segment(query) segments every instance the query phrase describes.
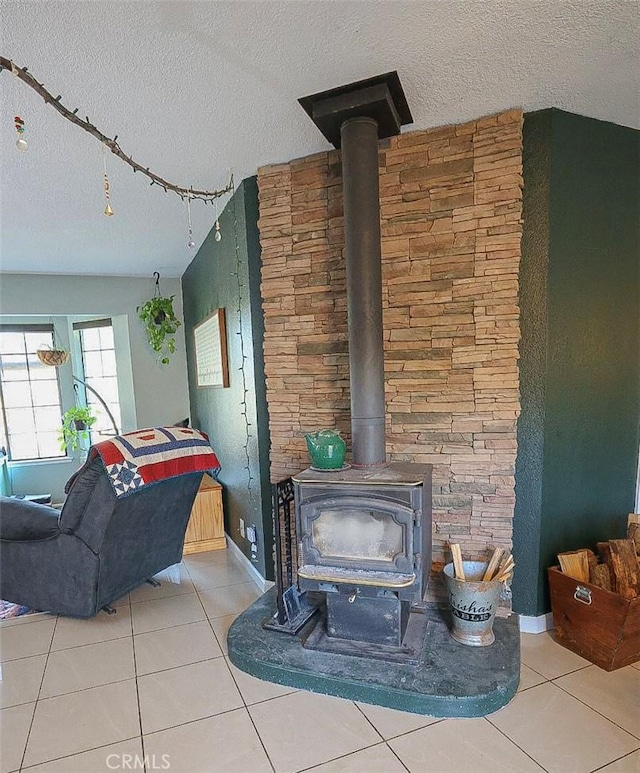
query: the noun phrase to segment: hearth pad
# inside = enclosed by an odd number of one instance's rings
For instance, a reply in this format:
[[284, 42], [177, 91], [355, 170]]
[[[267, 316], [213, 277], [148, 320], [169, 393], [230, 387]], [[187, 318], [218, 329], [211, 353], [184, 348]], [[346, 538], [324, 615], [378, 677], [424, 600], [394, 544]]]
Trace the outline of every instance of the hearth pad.
[[427, 623], [424, 643], [417, 663], [387, 661], [382, 668], [380, 660], [372, 657], [313, 649], [302, 645], [316, 624], [314, 618], [295, 636], [264, 629], [263, 621], [275, 613], [277, 591], [273, 588], [256, 601], [234, 621], [228, 632], [228, 651], [231, 662], [243, 671], [266, 681], [406, 711], [438, 717], [482, 717], [501, 708], [515, 695], [519, 682], [520, 660], [520, 644], [517, 616], [494, 620], [496, 641], [489, 647], [471, 647], [455, 642], [449, 634], [450, 619], [447, 606], [436, 603], [423, 603]]

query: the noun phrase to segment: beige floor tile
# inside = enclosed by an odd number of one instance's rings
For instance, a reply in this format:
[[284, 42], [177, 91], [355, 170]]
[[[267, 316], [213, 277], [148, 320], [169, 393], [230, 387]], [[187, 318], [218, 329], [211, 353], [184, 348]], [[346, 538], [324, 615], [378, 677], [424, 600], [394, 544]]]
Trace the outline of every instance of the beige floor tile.
[[640, 750], [633, 753], [604, 767], [599, 769], [597, 773], [640, 773]]
[[138, 678], [139, 698], [143, 732], [147, 734], [238, 708], [244, 704], [223, 657], [143, 676]]
[[240, 565], [229, 549], [199, 552], [183, 556], [182, 562], [191, 574], [193, 569], [197, 570], [200, 567], [208, 567], [215, 564], [221, 566], [234, 564], [235, 565]]
[[310, 769], [314, 773], [406, 773], [406, 769], [386, 744], [379, 744]]
[[125, 637], [131, 635], [131, 619], [129, 605], [119, 607], [116, 615], [109, 615], [102, 611], [92, 618], [88, 619], [78, 619], [60, 616], [55, 631], [52, 644], [52, 651]]
[[639, 741], [569, 695], [553, 684], [546, 683], [522, 692], [506, 707], [491, 715], [488, 720], [541, 765], [550, 773], [585, 773], [596, 769], [640, 747]]
[[32, 765], [89, 750], [101, 745], [107, 745], [139, 736], [140, 731], [135, 680], [116, 683], [38, 701], [25, 757], [25, 766]]
[[555, 642], [550, 632], [545, 632], [540, 634], [521, 634], [521, 662], [548, 679], [553, 679], [592, 664], [588, 661]]
[[40, 612], [38, 613], [33, 613], [12, 618], [8, 618], [4, 620], [0, 620], [0, 631], [4, 628], [11, 627], [18, 625], [29, 624], [46, 620], [55, 620], [58, 616], [45, 612]]
[[209, 619], [219, 644], [223, 652], [223, 654], [228, 655], [227, 641], [227, 635], [229, 628], [233, 622], [239, 615], [236, 613]]
[[232, 571], [242, 568], [236, 558], [227, 550], [220, 551], [211, 551], [189, 555], [183, 557], [183, 563], [187, 570], [192, 581], [195, 583], [199, 581], [205, 581], [210, 574], [216, 571], [220, 572], [229, 569]]
[[532, 669], [521, 663], [520, 674], [520, 681], [518, 691], [521, 691], [545, 682], [547, 680], [542, 676]]
[[131, 603], [136, 603], [142, 601], [156, 600], [173, 596], [181, 595], [194, 592], [194, 587], [185, 566], [181, 564], [175, 564], [154, 576], [161, 583], [160, 587], [154, 587], [150, 584], [145, 582], [129, 594]]
[[131, 606], [134, 634], [138, 634], [184, 624], [201, 621], [206, 619], [205, 613], [197, 595], [194, 593], [178, 596], [169, 597], [152, 601], [139, 602]]
[[231, 662], [227, 660], [228, 665], [235, 681], [246, 704], [253, 704], [297, 691], [295, 687], [280, 685], [272, 682], [264, 681], [242, 671], [234, 666]]
[[241, 584], [251, 581], [251, 577], [245, 569], [237, 564], [233, 560], [226, 563], [213, 563], [206, 565], [202, 564], [195, 566], [190, 564], [189, 573], [195, 586], [199, 590], [229, 585]]
[[29, 703], [0, 710], [0, 769], [1, 773], [7, 773], [19, 770], [35, 706], [35, 703]]
[[305, 691], [287, 695], [250, 706], [249, 710], [257, 730], [277, 773], [289, 773], [326, 762], [377, 743], [382, 739], [353, 703], [342, 699], [310, 693]]
[[253, 582], [208, 589], [198, 592], [208, 617], [212, 618], [221, 617], [242, 612], [262, 594]]
[[[110, 773], [114, 771], [143, 771], [143, 755], [140, 737], [69, 756], [23, 769], [29, 773]], [[157, 768], [162, 770], [162, 760], [157, 760]]]
[[273, 773], [270, 764], [246, 710], [242, 708], [237, 710], [145, 736], [145, 753], [153, 756], [162, 764], [162, 755], [167, 755], [167, 760], [170, 765], [167, 772], [186, 773]]
[[415, 714], [375, 705], [357, 702], [357, 705], [382, 736], [386, 740], [406, 733], [439, 721], [438, 719], [424, 715]]
[[627, 667], [611, 672], [607, 672], [594, 665], [587, 668], [557, 679], [554, 683], [613, 722], [640, 739], [640, 671]]
[[223, 656], [222, 651], [208, 621], [202, 621], [173, 627], [134, 636], [136, 663], [136, 669], [138, 676]]
[[442, 721], [387, 742], [411, 773], [425, 773], [429, 771], [440, 773], [458, 773], [469, 771], [476, 773], [495, 773], [499, 771], [523, 773], [543, 773], [542, 769], [484, 719], [450, 719]]
[[19, 704], [32, 702], [36, 700], [39, 692], [46, 661], [46, 654], [32, 657], [9, 661], [0, 665], [0, 708], [5, 708]]
[[40, 698], [47, 698], [110, 683], [135, 678], [133, 652], [133, 644], [131, 638], [123, 638], [52, 652], [48, 657]]
[[55, 625], [55, 618], [50, 616], [30, 625], [14, 626], [0, 629], [0, 660], [5, 661], [47, 653], [51, 644]]

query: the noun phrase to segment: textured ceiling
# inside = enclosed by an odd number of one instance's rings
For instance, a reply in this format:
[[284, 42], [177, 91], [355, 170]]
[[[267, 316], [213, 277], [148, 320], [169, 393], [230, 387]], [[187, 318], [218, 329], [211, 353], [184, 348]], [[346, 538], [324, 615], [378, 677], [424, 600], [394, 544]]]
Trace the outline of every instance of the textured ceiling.
[[[0, 53], [28, 70], [68, 107], [77, 108], [108, 136], [116, 134], [123, 150], [170, 182], [211, 189], [225, 186], [231, 168], [237, 182], [255, 173], [258, 166], [300, 157], [329, 147], [297, 102], [298, 97], [394, 69], [399, 72], [415, 121], [407, 130], [460, 122], [511, 107], [533, 110], [552, 106], [629, 126], [640, 127], [640, 7], [635, 0], [485, 0], [289, 1], [78, 2], [37, 0], [1, 3]], [[163, 192], [108, 153], [114, 218], [103, 217], [102, 146], [91, 136], [67, 122], [13, 75], [0, 74], [1, 267], [3, 271], [105, 274], [180, 276], [194, 254], [188, 247], [186, 207], [177, 196]], [[192, 203], [193, 234], [198, 247], [215, 221], [213, 207]], [[24, 118], [29, 149], [25, 154], [14, 150], [13, 115]]]

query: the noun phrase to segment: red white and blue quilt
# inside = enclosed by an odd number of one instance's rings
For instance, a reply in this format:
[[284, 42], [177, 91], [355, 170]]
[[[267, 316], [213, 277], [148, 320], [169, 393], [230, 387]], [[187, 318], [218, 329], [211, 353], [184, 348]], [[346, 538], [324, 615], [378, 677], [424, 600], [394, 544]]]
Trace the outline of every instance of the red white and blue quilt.
[[134, 493], [144, 487], [165, 479], [193, 472], [209, 472], [216, 476], [220, 469], [218, 458], [211, 447], [207, 434], [191, 428], [169, 427], [143, 429], [117, 436], [94, 445], [89, 450], [85, 464], [68, 482], [64, 490], [67, 494], [82, 470], [99, 455], [103, 462], [116, 496], [121, 497]]

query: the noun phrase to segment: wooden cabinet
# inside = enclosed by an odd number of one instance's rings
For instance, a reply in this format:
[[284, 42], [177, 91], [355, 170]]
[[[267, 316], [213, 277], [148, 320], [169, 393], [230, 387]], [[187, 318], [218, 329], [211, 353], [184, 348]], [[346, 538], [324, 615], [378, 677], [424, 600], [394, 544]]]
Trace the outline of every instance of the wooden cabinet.
[[224, 531], [224, 524], [222, 498], [222, 486], [205, 473], [194, 502], [186, 532], [183, 553], [185, 555], [206, 551], [226, 548], [226, 541]]

